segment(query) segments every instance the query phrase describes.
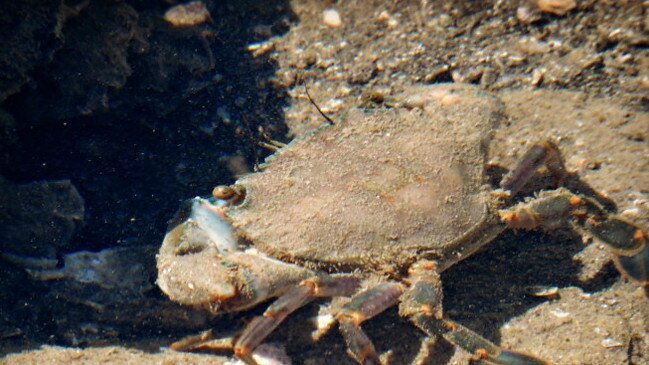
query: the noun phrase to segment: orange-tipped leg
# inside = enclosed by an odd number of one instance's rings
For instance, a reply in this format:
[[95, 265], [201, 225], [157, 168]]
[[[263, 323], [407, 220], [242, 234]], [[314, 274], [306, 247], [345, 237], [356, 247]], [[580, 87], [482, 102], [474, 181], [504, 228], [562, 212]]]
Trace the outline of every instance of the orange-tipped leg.
[[412, 266], [410, 272], [411, 285], [403, 296], [400, 310], [403, 315], [407, 315], [415, 325], [429, 336], [441, 336], [451, 343], [474, 355], [475, 360], [483, 364], [504, 365], [548, 365], [549, 363], [531, 355], [502, 349], [478, 334], [456, 322], [443, 318], [441, 312], [442, 293], [438, 275], [433, 265], [426, 261], [422, 261]]
[[377, 353], [371, 341], [361, 329], [360, 324], [366, 320], [371, 318], [382, 312], [386, 309], [398, 303], [400, 297], [404, 290], [402, 285], [394, 282], [388, 282], [380, 284], [365, 291], [354, 297], [351, 302], [344, 306], [337, 316], [339, 323], [339, 329], [347, 344], [349, 354], [359, 363], [365, 365], [380, 365], [380, 361]]
[[349, 276], [330, 276], [332, 277], [317, 278], [305, 280], [295, 287], [280, 297], [266, 310], [262, 316], [254, 318], [246, 327], [234, 345], [234, 354], [248, 364], [256, 364], [251, 354], [257, 346], [291, 313], [318, 297], [348, 296], [354, 293], [357, 289], [359, 285], [359, 279]]
[[594, 236], [598, 241], [602, 242], [613, 255], [613, 259], [618, 270], [626, 277], [642, 286], [649, 286], [649, 236], [639, 225], [619, 216], [611, 215], [595, 201], [587, 197], [576, 195], [563, 187], [552, 191], [542, 192], [535, 198], [498, 212], [502, 222], [506, 224], [509, 228], [530, 230], [540, 228], [550, 229], [561, 225], [569, 220], [582, 230]]
[[555, 144], [549, 141], [541, 141], [530, 148], [520, 161], [517, 167], [506, 176], [501, 183], [501, 187], [505, 190], [509, 191], [511, 196], [515, 195], [530, 179], [536, 170], [545, 165], [548, 170], [560, 184], [567, 174], [559, 149]]
[[355, 359], [359, 364], [368, 365], [381, 365], [380, 360], [373, 344], [371, 341], [363, 331], [360, 326], [349, 320], [344, 320], [344, 319], [339, 322], [339, 329], [341, 333], [346, 341], [349, 355]]
[[431, 315], [424, 313], [419, 313], [412, 316], [411, 319], [416, 326], [430, 336], [440, 335], [453, 344], [474, 355], [475, 360], [482, 364], [503, 365], [549, 365], [550, 363], [532, 355], [503, 349], [487, 340], [478, 334], [458, 323], [445, 319], [438, 319]]

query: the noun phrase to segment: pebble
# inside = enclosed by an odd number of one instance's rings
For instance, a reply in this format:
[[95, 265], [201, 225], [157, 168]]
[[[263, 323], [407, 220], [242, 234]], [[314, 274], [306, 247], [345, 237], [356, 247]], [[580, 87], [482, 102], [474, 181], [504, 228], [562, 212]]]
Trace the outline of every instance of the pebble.
[[438, 18], [439, 25], [445, 28], [446, 28], [450, 27], [454, 25], [454, 21], [452, 17], [449, 15], [445, 13], [442, 13]]
[[323, 21], [327, 26], [334, 27], [339, 27], [342, 23], [340, 15], [337, 10], [333, 9], [328, 9], [323, 12]]
[[399, 25], [399, 21], [395, 18], [391, 16], [388, 12], [384, 10], [385, 11], [380, 12], [376, 19], [377, 21], [385, 23], [388, 29], [394, 29]]
[[524, 24], [530, 24], [535, 22], [541, 19], [541, 17], [538, 11], [533, 11], [537, 9], [533, 9], [528, 5], [524, 5], [518, 7], [516, 11], [516, 16], [519, 21]]

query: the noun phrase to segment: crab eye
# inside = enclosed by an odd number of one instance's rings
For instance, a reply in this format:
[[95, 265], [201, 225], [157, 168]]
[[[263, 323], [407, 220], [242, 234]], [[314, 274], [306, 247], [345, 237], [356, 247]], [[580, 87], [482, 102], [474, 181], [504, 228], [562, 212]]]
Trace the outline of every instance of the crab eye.
[[230, 199], [235, 193], [234, 189], [232, 187], [228, 186], [217, 186], [213, 189], [212, 194], [213, 196], [218, 199]]
[[235, 204], [241, 202], [245, 197], [245, 188], [241, 186], [237, 185], [229, 186], [220, 185], [215, 187], [212, 192], [212, 194], [215, 198], [228, 201], [229, 204]]

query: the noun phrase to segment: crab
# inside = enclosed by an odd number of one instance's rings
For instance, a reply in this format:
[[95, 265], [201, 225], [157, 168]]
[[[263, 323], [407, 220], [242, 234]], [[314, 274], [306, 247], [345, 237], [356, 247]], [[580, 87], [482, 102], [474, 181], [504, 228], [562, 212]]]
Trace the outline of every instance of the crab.
[[[559, 184], [567, 174], [558, 148], [552, 141], [541, 141], [532, 147], [496, 188], [490, 186], [486, 175], [486, 157], [492, 133], [504, 116], [503, 105], [496, 97], [468, 84], [414, 86], [396, 97], [392, 106], [370, 110], [352, 109], [336, 124], [326, 124], [306, 136], [299, 137], [267, 159], [259, 172], [242, 177], [233, 185], [214, 188], [212, 199], [196, 198], [188, 201], [169, 228], [157, 258], [159, 288], [172, 300], [182, 304], [205, 308], [213, 312], [240, 312], [276, 297], [262, 316], [254, 318], [231, 343], [236, 357], [254, 365], [253, 351], [291, 313], [317, 298], [352, 297], [336, 311], [335, 317], [350, 354], [359, 364], [381, 364], [377, 351], [360, 325], [393, 305], [429, 337], [441, 336], [483, 363], [513, 365], [548, 363], [533, 355], [504, 349], [443, 315], [440, 273], [476, 252], [507, 228], [522, 229], [552, 228], [566, 223], [605, 244], [610, 250], [620, 273], [644, 286], [648, 286], [649, 250], [646, 233], [639, 225], [607, 211], [592, 198], [576, 194], [563, 187], [542, 190], [530, 198], [514, 199], [539, 168], [545, 167]], [[174, 343], [173, 348], [183, 350], [208, 340], [200, 336]], [[379, 284], [367, 287], [368, 278], [374, 278]]]

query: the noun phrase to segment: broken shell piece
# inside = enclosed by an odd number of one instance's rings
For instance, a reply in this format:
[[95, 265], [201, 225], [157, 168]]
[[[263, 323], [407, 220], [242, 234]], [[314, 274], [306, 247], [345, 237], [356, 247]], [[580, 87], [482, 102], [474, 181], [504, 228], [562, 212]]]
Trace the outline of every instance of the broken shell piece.
[[526, 288], [526, 291], [530, 294], [537, 297], [557, 297], [559, 294], [559, 288], [555, 286], [535, 285], [536, 286], [531, 286]]
[[577, 4], [575, 0], [538, 0], [537, 3], [538, 8], [543, 12], [551, 13], [560, 16], [564, 15], [570, 11], [576, 8]]
[[[261, 344], [253, 352], [252, 356], [256, 363], [260, 365], [291, 365], [291, 360], [288, 356], [283, 346], [275, 344]], [[236, 360], [232, 361], [225, 362], [225, 365], [246, 365], [242, 360]]]
[[601, 345], [606, 348], [609, 348], [620, 347], [624, 346], [624, 343], [620, 341], [609, 337], [610, 338], [606, 338], [601, 341]]
[[174, 6], [166, 11], [164, 15], [165, 20], [174, 26], [178, 27], [199, 25], [211, 19], [209, 12], [204, 4], [200, 1], [193, 1], [188, 3]]
[[571, 315], [570, 314], [570, 313], [565, 311], [561, 309], [553, 309], [549, 311], [552, 314], [556, 317], [559, 318], [566, 318]]
[[98, 252], [80, 251], [64, 255], [64, 266], [60, 268], [51, 268], [25, 267], [26, 271], [34, 278], [38, 280], [52, 280], [67, 279], [82, 284], [89, 284], [96, 285], [104, 289], [117, 289], [130, 292], [132, 296], [139, 296], [152, 288], [147, 269], [141, 261], [142, 257], [150, 248], [119, 247], [106, 249]]

